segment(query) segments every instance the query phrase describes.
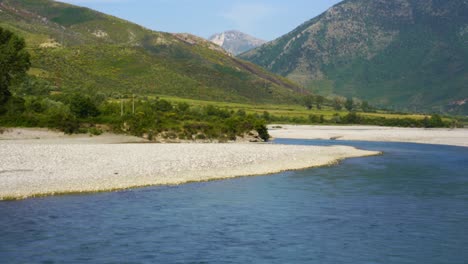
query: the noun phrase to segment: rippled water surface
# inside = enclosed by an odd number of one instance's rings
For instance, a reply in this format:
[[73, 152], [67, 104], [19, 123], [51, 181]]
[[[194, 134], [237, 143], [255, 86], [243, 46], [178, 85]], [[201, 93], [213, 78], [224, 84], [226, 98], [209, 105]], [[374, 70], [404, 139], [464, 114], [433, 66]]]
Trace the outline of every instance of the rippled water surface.
[[[348, 142], [339, 143], [385, 152], [383, 156], [349, 159], [336, 166], [282, 173], [268, 176], [252, 177], [168, 187], [155, 187], [100, 194], [60, 196], [0, 203], [0, 263], [468, 263], [468, 148], [413, 144]], [[276, 143], [325, 145], [338, 143], [330, 141], [280, 140]]]

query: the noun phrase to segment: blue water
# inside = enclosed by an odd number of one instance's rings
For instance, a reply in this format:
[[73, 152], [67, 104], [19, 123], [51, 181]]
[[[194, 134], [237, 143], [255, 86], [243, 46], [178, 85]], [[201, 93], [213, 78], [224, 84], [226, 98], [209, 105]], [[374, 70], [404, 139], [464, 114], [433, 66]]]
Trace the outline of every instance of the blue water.
[[[250, 177], [178, 186], [155, 187], [100, 194], [59, 196], [0, 203], [0, 263], [468, 263], [468, 148], [414, 144], [349, 142], [338, 143], [386, 152], [383, 156], [349, 159], [336, 166], [282, 173], [268, 176]], [[337, 144], [332, 141], [278, 140], [277, 143], [322, 145]]]

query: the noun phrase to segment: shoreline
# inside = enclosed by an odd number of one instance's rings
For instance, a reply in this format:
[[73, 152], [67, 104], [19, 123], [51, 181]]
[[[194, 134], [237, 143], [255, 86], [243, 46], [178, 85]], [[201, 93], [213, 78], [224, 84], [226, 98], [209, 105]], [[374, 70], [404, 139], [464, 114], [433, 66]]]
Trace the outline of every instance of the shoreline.
[[103, 144], [146, 143], [152, 143], [145, 139], [128, 135], [121, 134], [105, 133], [100, 135], [80, 134], [75, 134], [69, 135], [62, 132], [53, 130], [46, 128], [4, 128], [0, 135], [0, 143], [8, 142], [18, 144], [73, 144], [77, 145], [86, 144]]
[[18, 144], [14, 141], [4, 140], [0, 142], [0, 154], [3, 158], [0, 163], [0, 200], [16, 200], [34, 197], [72, 193], [89, 193], [120, 190], [139, 187], [163, 185], [177, 185], [192, 182], [199, 182], [247, 176], [272, 174], [288, 170], [295, 170], [334, 164], [343, 159], [376, 155], [381, 152], [360, 150], [352, 147], [342, 146], [321, 147], [266, 144], [159, 144], [42, 144], [28, 143]]
[[[193, 182], [202, 182], [248, 176], [263, 175], [335, 164], [341, 160], [348, 158], [371, 156], [381, 154], [380, 152], [361, 150], [349, 146], [309, 146], [254, 143], [221, 143], [213, 144], [187, 143], [141, 144], [149, 142], [144, 139], [125, 135], [105, 134], [99, 136], [81, 135], [68, 135], [46, 129], [32, 129], [16, 128], [7, 130], [0, 134], [0, 155], [4, 158], [0, 159], [0, 200], [16, 200], [53, 195], [95, 193], [142, 187], [164, 185], [176, 185]], [[429, 129], [359, 126], [325, 126], [269, 125], [269, 133], [275, 138], [318, 139], [334, 139], [338, 145], [340, 140], [350, 140], [404, 142], [450, 145], [468, 147], [468, 129]]]
[[318, 139], [335, 139], [337, 146], [311, 146], [237, 142], [209, 144], [205, 143], [187, 143], [141, 144], [150, 142], [141, 138], [126, 135], [104, 134], [99, 136], [81, 135], [66, 135], [60, 132], [34, 128], [18, 128], [8, 129], [0, 133], [0, 155], [4, 158], [0, 159], [0, 200], [16, 200], [54, 195], [94, 193], [161, 185], [176, 185], [194, 182], [202, 182], [248, 176], [263, 175], [335, 164], [342, 159], [378, 155], [382, 152], [361, 150], [347, 146], [339, 146], [339, 140], [350, 140], [404, 142], [451, 145], [468, 147], [468, 129], [429, 129], [359, 126], [325, 126], [269, 125], [269, 133], [275, 138]]
[[303, 125], [285, 125], [277, 124], [268, 126], [270, 135], [274, 138], [305, 139], [336, 140], [337, 145], [342, 140], [370, 141], [416, 143], [423, 144], [449, 145], [453, 146], [468, 147], [468, 128], [462, 128], [453, 129], [445, 128], [409, 128], [391, 127], [369, 126], [325, 126]]

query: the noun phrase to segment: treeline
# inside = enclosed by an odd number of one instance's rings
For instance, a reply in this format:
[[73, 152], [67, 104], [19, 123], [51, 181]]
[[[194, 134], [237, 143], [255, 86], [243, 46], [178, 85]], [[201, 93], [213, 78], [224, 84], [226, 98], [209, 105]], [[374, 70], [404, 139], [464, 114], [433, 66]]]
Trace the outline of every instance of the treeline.
[[320, 95], [315, 95], [311, 94], [303, 97], [303, 104], [308, 110], [312, 110], [314, 107], [319, 110], [326, 106], [330, 107], [337, 111], [344, 109], [348, 111], [357, 111], [359, 110], [363, 112], [376, 112], [377, 108], [371, 105], [366, 101], [356, 100], [350, 97], [346, 98], [339, 96], [332, 97], [328, 98]]
[[269, 116], [267, 120], [271, 123], [282, 123], [305, 124], [329, 124], [327, 125], [340, 124], [345, 125], [349, 124], [368, 125], [402, 127], [421, 127], [426, 128], [449, 127], [458, 127], [459, 123], [455, 120], [449, 121], [444, 121], [440, 115], [434, 114], [429, 117], [427, 115], [424, 119], [409, 118], [411, 117], [399, 118], [373, 117], [364, 116], [354, 112], [350, 112], [346, 114], [335, 113], [332, 117], [326, 117], [323, 115], [310, 114], [307, 118], [303, 117]]
[[449, 122], [443, 120], [439, 114], [434, 114], [429, 117], [422, 119], [408, 118], [410, 117], [400, 118], [370, 117], [357, 114], [357, 110], [364, 113], [376, 113], [378, 109], [374, 106], [370, 105], [367, 101], [362, 101], [351, 98], [350, 97], [346, 98], [339, 96], [328, 98], [318, 95], [308, 95], [303, 98], [303, 105], [309, 110], [315, 109], [320, 110], [325, 106], [331, 108], [337, 111], [345, 110], [349, 112], [343, 116], [336, 112], [332, 117], [328, 119], [321, 115], [310, 114], [308, 118], [293, 117], [295, 118], [280, 117], [273, 121], [276, 122], [284, 122], [308, 124], [309, 123], [315, 124], [319, 123], [334, 124], [352, 124], [371, 125], [384, 126], [407, 127], [423, 127], [427, 128], [444, 127], [456, 127], [460, 125], [454, 118]]
[[4, 126], [39, 127], [55, 128], [70, 134], [75, 133], [84, 133], [99, 134], [105, 131], [122, 132], [154, 140], [216, 140], [222, 142], [230, 141], [250, 134], [252, 141], [256, 137], [261, 141], [267, 141], [270, 137], [266, 128], [266, 120], [260, 116], [245, 113], [245, 111], [230, 111], [211, 105], [200, 107], [195, 107], [185, 103], [173, 103], [159, 98], [149, 99], [116, 99], [104, 97], [99, 94], [93, 97], [76, 93], [77, 94], [58, 94], [47, 96], [28, 96], [24, 97], [12, 96], [4, 107], [4, 112], [0, 117], [0, 124]]

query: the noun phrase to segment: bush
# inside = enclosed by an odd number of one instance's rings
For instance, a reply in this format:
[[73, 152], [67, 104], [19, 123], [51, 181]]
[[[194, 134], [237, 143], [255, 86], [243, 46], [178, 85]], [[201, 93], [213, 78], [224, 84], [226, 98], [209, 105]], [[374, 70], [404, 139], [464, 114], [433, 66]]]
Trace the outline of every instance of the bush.
[[330, 121], [333, 123], [334, 123], [338, 124], [342, 122], [341, 116], [337, 113], [335, 113], [332, 117]]
[[259, 135], [259, 136], [263, 141], [268, 142], [269, 138], [270, 140], [270, 135], [269, 135], [267, 127], [263, 124], [257, 124], [255, 128], [255, 129]]
[[10, 115], [19, 115], [23, 113], [26, 109], [25, 105], [25, 101], [23, 98], [14, 96], [12, 97], [10, 97], [6, 104], [7, 113]]
[[182, 113], [186, 113], [190, 108], [190, 105], [184, 102], [180, 103], [177, 106], [177, 110]]
[[25, 107], [26, 107], [26, 111], [36, 113], [41, 113], [45, 111], [46, 110], [41, 101], [41, 100], [34, 98], [26, 100]]
[[102, 130], [95, 127], [93, 127], [89, 129], [88, 132], [92, 135], [98, 136], [102, 134], [103, 132]]
[[94, 103], [89, 96], [85, 96], [78, 94], [76, 94], [70, 98], [70, 108], [71, 112], [79, 118], [95, 117], [99, 115], [100, 113], [97, 107]]
[[343, 118], [342, 122], [348, 124], [360, 124], [362, 119], [356, 112], [350, 112]]
[[207, 138], [205, 134], [197, 134], [195, 138], [196, 139], [201, 140], [205, 140]]
[[65, 105], [61, 103], [50, 100], [44, 103], [50, 104], [46, 112], [47, 122], [48, 127], [56, 128], [68, 134], [72, 134], [78, 132], [79, 128], [79, 123], [75, 116], [71, 112], [69, 108]]
[[168, 112], [174, 109], [171, 103], [163, 99], [160, 100], [157, 100], [153, 105], [153, 109], [156, 111], [164, 112]]
[[310, 116], [309, 114], [308, 120], [309, 118], [309, 122], [314, 123], [319, 123], [320, 121], [320, 117], [316, 115], [311, 114]]
[[78, 132], [80, 127], [78, 121], [75, 117], [71, 115], [67, 115], [63, 116], [62, 115], [58, 115], [54, 117], [53, 122], [55, 123], [55, 127], [67, 134], [71, 134], [76, 133]]

